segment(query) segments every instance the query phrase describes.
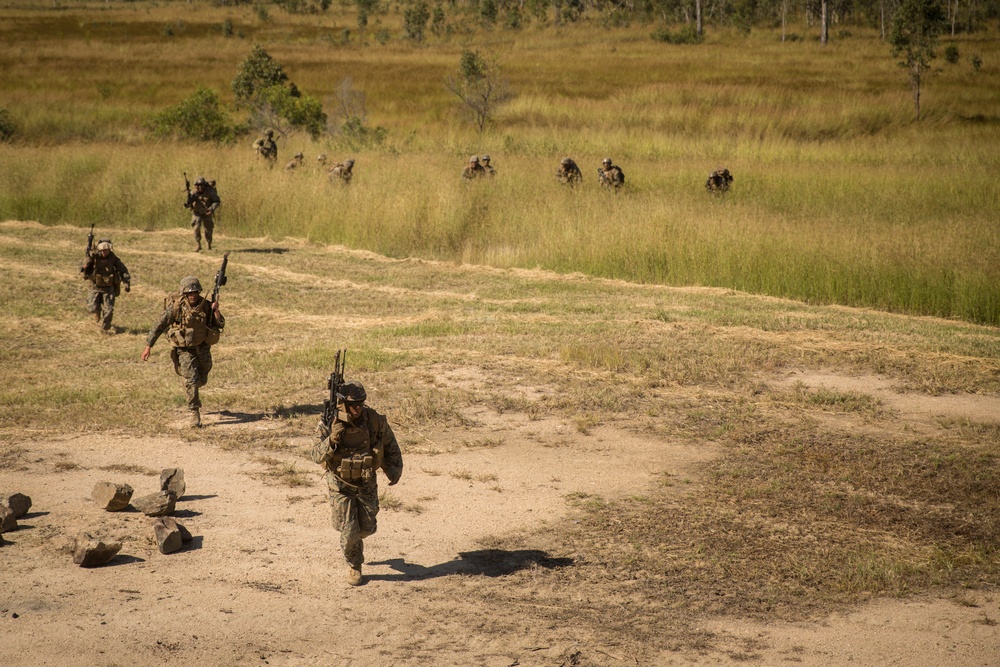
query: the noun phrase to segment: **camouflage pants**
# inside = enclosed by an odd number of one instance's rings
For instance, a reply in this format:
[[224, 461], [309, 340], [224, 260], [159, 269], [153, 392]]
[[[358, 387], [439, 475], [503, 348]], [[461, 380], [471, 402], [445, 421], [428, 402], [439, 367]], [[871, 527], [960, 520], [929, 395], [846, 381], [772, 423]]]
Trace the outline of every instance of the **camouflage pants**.
[[208, 376], [213, 364], [210, 346], [203, 344], [192, 347], [173, 347], [171, 351], [171, 358], [176, 373], [184, 378], [188, 409], [192, 410], [201, 408], [199, 388], [207, 384]]
[[110, 329], [112, 320], [115, 302], [115, 297], [113, 288], [109, 287], [105, 288], [100, 288], [92, 285], [88, 297], [88, 312], [95, 315], [100, 314], [102, 327], [106, 330]]
[[194, 214], [191, 223], [194, 230], [194, 236], [199, 248], [201, 247], [202, 228], [204, 228], [205, 239], [210, 247], [213, 239], [214, 221], [213, 216], [201, 216]]
[[329, 488], [332, 513], [332, 524], [341, 534], [341, 546], [346, 562], [352, 566], [359, 566], [364, 562], [363, 539], [374, 534], [377, 529], [376, 516], [379, 510], [379, 502], [377, 485], [372, 483], [353, 488], [330, 475], [327, 478]]

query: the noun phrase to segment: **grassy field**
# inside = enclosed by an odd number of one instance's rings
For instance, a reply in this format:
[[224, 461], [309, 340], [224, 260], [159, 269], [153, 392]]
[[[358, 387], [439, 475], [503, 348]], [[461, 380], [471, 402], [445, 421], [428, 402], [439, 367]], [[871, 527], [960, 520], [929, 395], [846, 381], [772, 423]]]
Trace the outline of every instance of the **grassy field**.
[[[990, 326], [807, 304], [716, 289], [663, 287], [571, 275], [386, 257], [294, 239], [220, 237], [218, 247], [230, 250], [230, 280], [221, 297], [228, 322], [209, 385], [203, 391], [204, 410], [249, 422], [273, 419], [281, 427], [258, 432], [172, 429], [184, 412], [184, 395], [161, 340], [147, 364], [139, 360], [146, 333], [180, 276], [193, 273], [208, 282], [221, 257], [176, 250], [188, 239], [184, 230], [118, 232], [118, 249], [135, 278], [133, 291], [119, 300], [115, 336], [102, 335], [84, 311], [85, 284], [75, 269], [82, 252], [79, 228], [11, 222], [0, 224], [0, 257], [9, 274], [0, 291], [6, 309], [0, 318], [0, 357], [7, 381], [0, 391], [0, 464], [27, 454], [33, 439], [80, 432], [141, 436], [168, 433], [254, 453], [263, 462], [294, 451], [315, 429], [335, 349], [348, 348], [349, 376], [363, 378], [375, 405], [389, 414], [406, 454], [433, 454], [439, 434], [465, 431], [473, 408], [568, 422], [583, 436], [607, 424], [654, 439], [720, 449], [700, 483], [664, 476], [662, 485], [618, 502], [594, 495], [568, 499], [578, 505], [573, 522], [544, 528], [553, 553], [574, 553], [578, 567], [530, 574], [535, 602], [588, 580], [641, 598], [626, 612], [596, 598], [573, 613], [592, 615], [596, 627], [631, 633], [703, 614], [727, 613], [796, 618], [878, 595], [907, 595], [959, 586], [988, 589], [1000, 583], [997, 567], [1000, 426], [995, 419], [936, 419], [930, 424], [910, 422], [872, 394], [782, 384], [789, 370], [883, 377], [900, 390], [918, 395], [1000, 395], [1000, 333]], [[300, 483], [285, 465], [273, 474], [291, 485]], [[714, 594], [723, 580], [727, 595]]]
[[[337, 7], [318, 17], [289, 15], [275, 8], [264, 22], [252, 7], [216, 7], [206, 3], [140, 3], [61, 3], [58, 9], [17, 2], [2, 10], [0, 100], [21, 126], [14, 143], [0, 145], [0, 218], [118, 229], [158, 230], [185, 225], [180, 172], [216, 178], [224, 201], [220, 223], [230, 235], [304, 238], [368, 249], [394, 257], [422, 257], [509, 267], [535, 267], [659, 284], [720, 286], [818, 303], [836, 303], [1000, 325], [1000, 204], [996, 190], [1000, 49], [991, 30], [943, 40], [960, 48], [959, 63], [945, 63], [925, 82], [923, 120], [913, 123], [907, 81], [876, 34], [863, 29], [843, 31], [825, 48], [812, 38], [781, 43], [777, 32], [711, 30], [701, 46], [671, 46], [652, 41], [649, 24], [609, 30], [592, 22], [561, 28], [534, 23], [521, 31], [461, 31], [417, 45], [402, 39], [398, 7], [358, 32], [353, 9]], [[280, 162], [303, 150], [309, 169], [292, 177], [264, 170], [252, 160], [251, 137], [232, 147], [151, 141], [144, 126], [150, 115], [207, 86], [231, 103], [230, 80], [254, 43], [263, 43], [301, 89], [322, 100], [332, 114], [336, 87], [346, 78], [367, 95], [368, 125], [387, 129], [386, 143], [351, 151], [336, 134], [314, 142], [300, 134], [281, 141]], [[499, 57], [518, 96], [481, 137], [463, 119], [443, 82], [470, 46]], [[351, 191], [331, 189], [313, 160], [321, 152], [358, 161]], [[463, 187], [457, 175], [470, 153], [490, 152], [501, 175], [487, 187]], [[628, 189], [616, 199], [599, 190], [593, 170], [609, 154], [627, 173]], [[553, 176], [562, 155], [573, 155], [588, 178], [580, 192], [564, 192]], [[708, 197], [702, 188], [707, 172], [723, 163], [736, 175], [734, 190], [724, 198]], [[395, 37], [382, 45], [373, 36], [382, 29]], [[222, 36], [226, 19], [234, 26], [233, 38]], [[978, 72], [968, 63], [973, 54], [984, 61]]]

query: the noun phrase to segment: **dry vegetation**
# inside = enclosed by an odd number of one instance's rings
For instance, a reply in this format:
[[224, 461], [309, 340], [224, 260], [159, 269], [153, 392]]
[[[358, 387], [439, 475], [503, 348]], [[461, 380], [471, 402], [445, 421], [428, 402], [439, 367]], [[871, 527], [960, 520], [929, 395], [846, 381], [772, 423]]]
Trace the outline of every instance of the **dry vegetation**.
[[[663, 477], [663, 484], [623, 500], [577, 494], [573, 519], [529, 537], [549, 554], [529, 568], [511, 568], [507, 583], [523, 583], [523, 597], [485, 585], [467, 593], [524, 610], [515, 620], [494, 619], [498, 630], [563, 613], [591, 619], [595, 631], [661, 646], [705, 641], [690, 622], [709, 613], [799, 618], [876, 596], [908, 595], [955, 587], [994, 588], [1000, 581], [997, 567], [1000, 423], [993, 419], [910, 423], [876, 397], [860, 391], [816, 390], [780, 381], [791, 368], [886, 378], [901, 390], [929, 395], [1000, 395], [1000, 336], [996, 329], [958, 322], [796, 303], [720, 290], [667, 288], [540, 272], [393, 259], [298, 241], [225, 238], [220, 246], [230, 249], [230, 280], [222, 299], [229, 323], [204, 400], [208, 410], [219, 410], [222, 422], [276, 424], [280, 437], [263, 428], [254, 438], [209, 428], [188, 436], [253, 453], [259, 466], [252, 473], [269, 483], [298, 487], [310, 463], [288, 464], [287, 453], [303, 453], [319, 412], [334, 349], [347, 347], [350, 374], [365, 378], [375, 403], [391, 415], [406, 451], [433, 454], [439, 446], [425, 434], [476, 427], [475, 409], [539, 419], [555, 415], [577, 424], [580, 434], [607, 424], [670, 441], [687, 441], [723, 452], [698, 479]], [[117, 335], [102, 336], [82, 314], [84, 289], [74, 267], [81, 250], [79, 229], [10, 222], [0, 227], [0, 256], [14, 278], [2, 287], [6, 308], [0, 333], [7, 383], [0, 393], [0, 460], [12, 466], [29, 451], [31, 438], [64, 431], [160, 434], [182, 411], [182, 392], [159, 345], [150, 364], [138, 360], [147, 328], [176, 277], [189, 272], [209, 276], [219, 258], [176, 251], [186, 232], [122, 232], [117, 247], [136, 278], [133, 292], [120, 300]], [[447, 475], [501, 493], [515, 492], [487, 471], [455, 470]], [[524, 536], [501, 536], [487, 546], [501, 562], [523, 544]], [[501, 448], [499, 439], [458, 436], [457, 448]], [[607, 597], [567, 600], [567, 585], [613, 592]], [[424, 507], [386, 495], [383, 508], [420, 514]]]

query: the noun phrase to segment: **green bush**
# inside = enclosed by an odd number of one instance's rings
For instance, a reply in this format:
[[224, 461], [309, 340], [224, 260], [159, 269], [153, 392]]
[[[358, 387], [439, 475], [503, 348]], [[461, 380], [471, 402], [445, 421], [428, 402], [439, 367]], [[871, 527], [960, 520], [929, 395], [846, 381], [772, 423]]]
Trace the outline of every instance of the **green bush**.
[[0, 142], [10, 142], [17, 132], [18, 128], [16, 123], [9, 111], [5, 108], [0, 108]]
[[232, 123], [228, 115], [222, 107], [215, 92], [205, 87], [200, 87], [192, 96], [173, 107], [168, 108], [156, 114], [148, 121], [147, 126], [153, 135], [159, 137], [172, 137], [204, 141], [213, 141], [221, 143], [233, 143], [242, 132], [240, 128]]
[[666, 28], [655, 31], [650, 35], [653, 40], [671, 44], [700, 44], [703, 40], [703, 36], [698, 35], [694, 26], [684, 26], [674, 33]]
[[951, 44], [946, 47], [945, 52], [945, 60], [950, 64], [958, 64], [960, 57], [959, 50], [957, 45]]

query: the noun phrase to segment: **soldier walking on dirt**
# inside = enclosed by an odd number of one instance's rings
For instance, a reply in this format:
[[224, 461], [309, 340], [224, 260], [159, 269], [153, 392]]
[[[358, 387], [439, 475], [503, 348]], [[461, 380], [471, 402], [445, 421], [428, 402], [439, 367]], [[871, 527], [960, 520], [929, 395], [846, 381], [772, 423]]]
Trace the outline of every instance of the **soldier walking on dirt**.
[[267, 129], [264, 133], [263, 137], [259, 138], [254, 142], [253, 146], [259, 158], [263, 159], [267, 162], [269, 167], [273, 167], [277, 160], [277, 145], [273, 138], [273, 129]]
[[353, 167], [355, 162], [351, 157], [343, 162], [335, 165], [328, 171], [328, 176], [332, 182], [338, 180], [344, 185], [349, 185], [353, 176]]
[[348, 565], [347, 583], [353, 586], [362, 585], [363, 539], [374, 534], [377, 529], [376, 516], [379, 510], [379, 499], [376, 472], [380, 467], [387, 477], [390, 487], [398, 482], [403, 472], [403, 460], [395, 436], [385, 417], [366, 405], [366, 392], [360, 381], [344, 382], [337, 394], [337, 407], [330, 425], [321, 420], [318, 430], [318, 439], [312, 449], [312, 459], [325, 467], [332, 513], [332, 524], [340, 533], [341, 547]]
[[565, 157], [560, 161], [560, 166], [556, 174], [558, 180], [562, 183], [567, 185], [574, 186], [582, 182], [583, 178], [582, 173], [575, 161], [569, 157]]
[[130, 275], [128, 269], [112, 250], [111, 239], [99, 239], [96, 252], [89, 254], [81, 270], [84, 278], [91, 282], [87, 304], [89, 312], [94, 315], [97, 323], [101, 324], [103, 331], [110, 332], [116, 297], [120, 295], [121, 286], [124, 285], [125, 292], [130, 292]]
[[625, 182], [624, 174], [620, 167], [613, 164], [611, 158], [607, 157], [602, 162], [602, 167], [598, 169], [599, 181], [602, 186], [617, 192], [622, 188]]
[[184, 378], [191, 428], [201, 427], [200, 411], [201, 405], [199, 389], [207, 384], [208, 376], [213, 364], [211, 346], [219, 340], [225, 321], [216, 302], [211, 303], [201, 296], [202, 288], [198, 279], [192, 275], [180, 280], [180, 292], [169, 295], [165, 300], [163, 313], [159, 322], [150, 329], [141, 359], [147, 362], [153, 346], [161, 334], [165, 332], [172, 346], [170, 355], [176, 373]]
[[197, 246], [195, 252], [202, 251], [201, 236], [203, 226], [208, 249], [212, 250], [212, 245], [214, 225], [214, 215], [221, 202], [215, 186], [215, 181], [209, 183], [204, 177], [200, 177], [194, 182], [195, 192], [189, 192], [184, 207], [192, 209], [192, 217], [191, 221]]

